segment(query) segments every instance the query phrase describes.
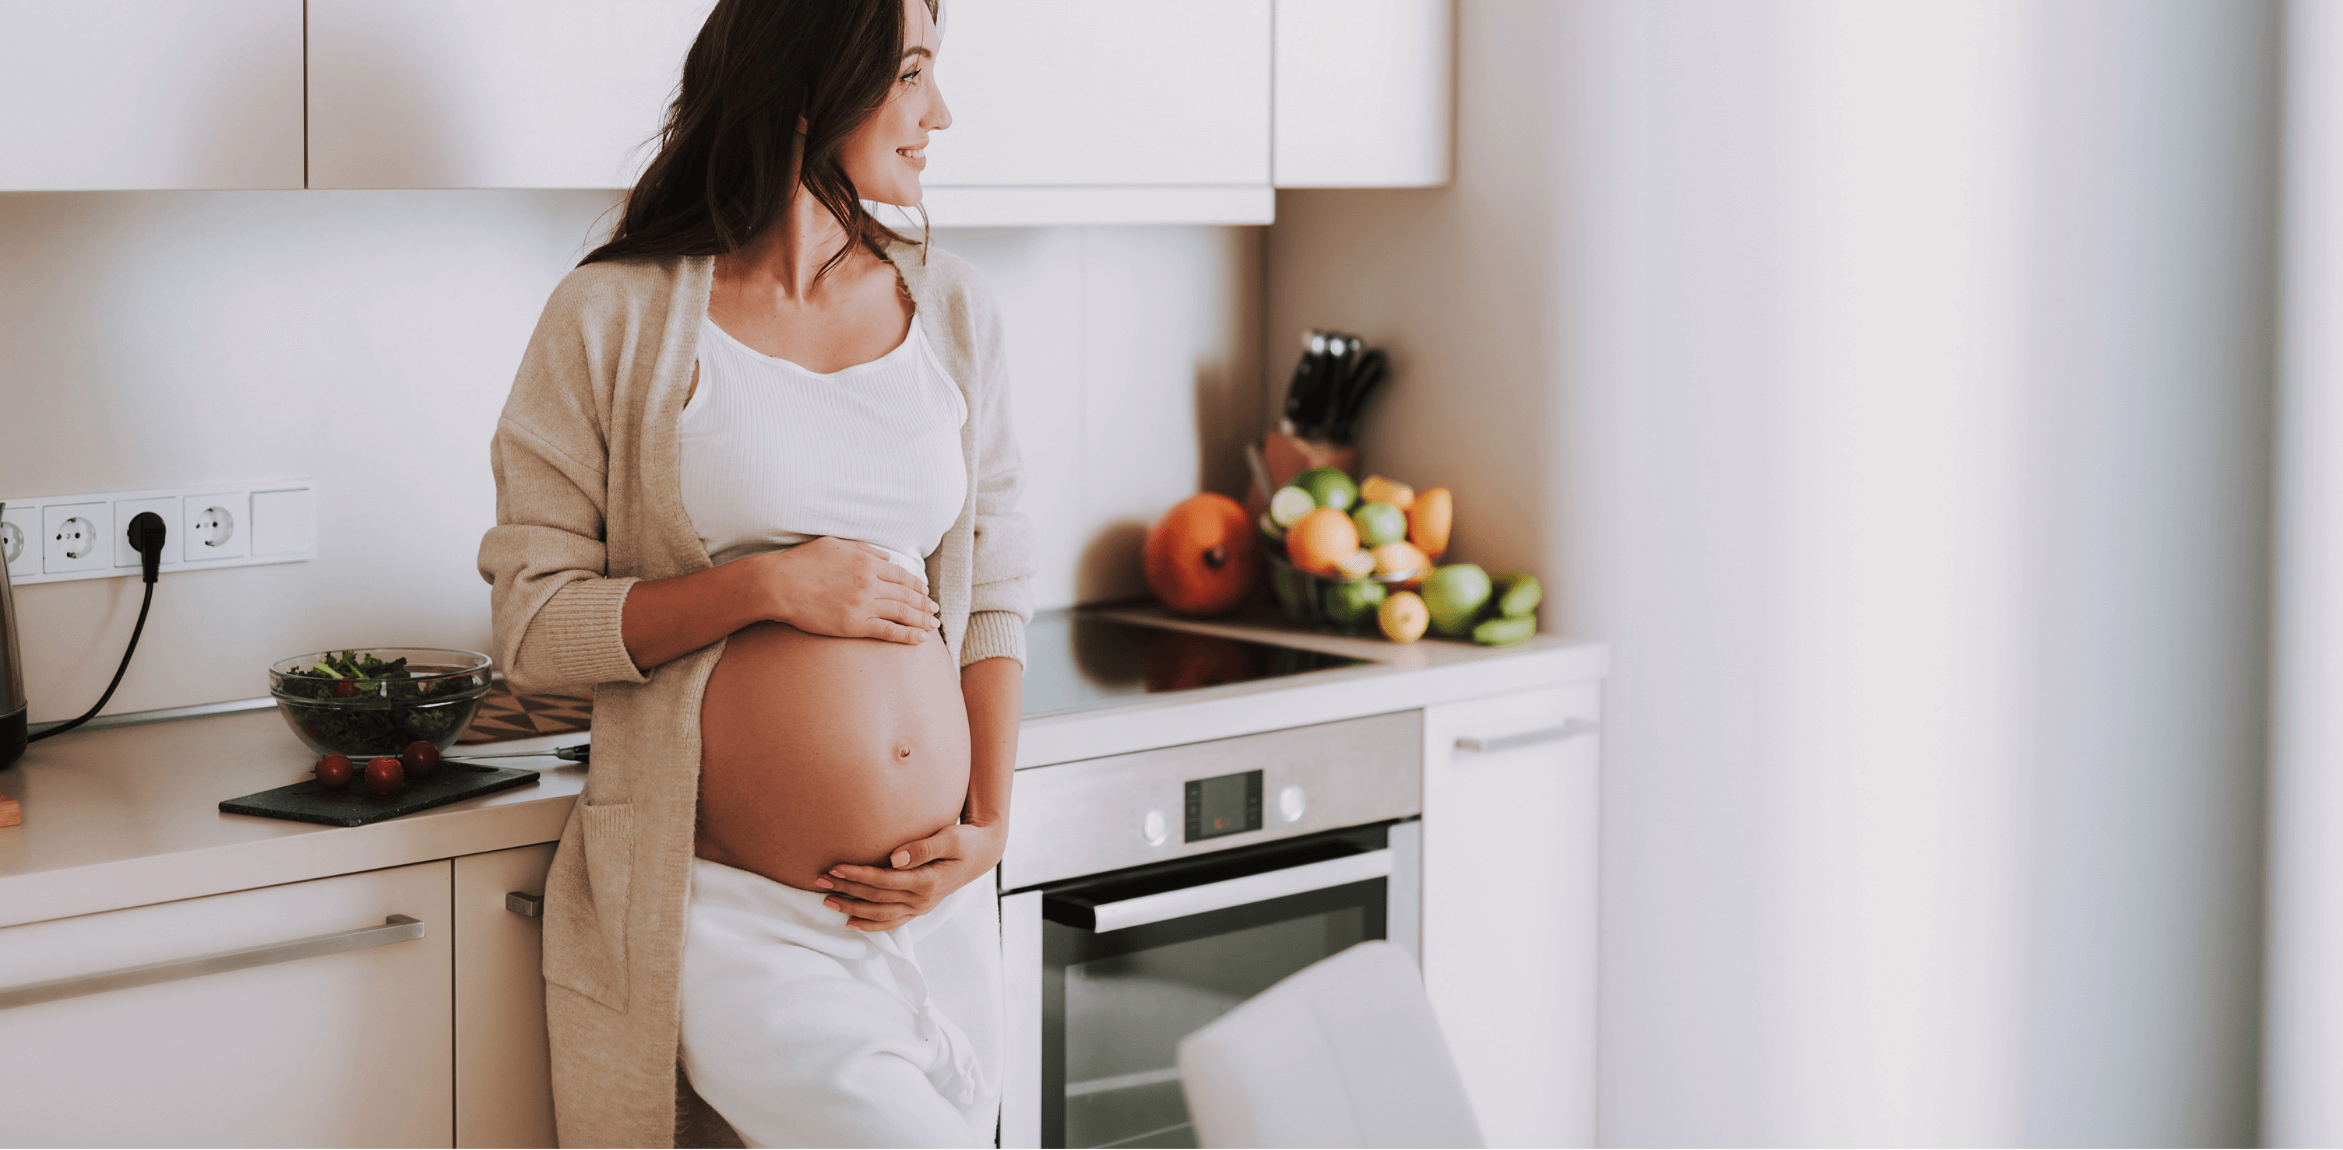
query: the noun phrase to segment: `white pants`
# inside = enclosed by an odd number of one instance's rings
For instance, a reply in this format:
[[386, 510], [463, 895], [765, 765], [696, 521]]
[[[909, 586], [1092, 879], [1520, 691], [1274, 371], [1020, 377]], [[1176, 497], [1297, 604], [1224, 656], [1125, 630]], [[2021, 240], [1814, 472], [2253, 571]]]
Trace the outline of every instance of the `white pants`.
[[822, 905], [824, 894], [792, 888], [747, 871], [697, 859], [681, 981], [681, 1058], [693, 1087], [751, 1147], [842, 1146], [991, 1146], [994, 1140], [1001, 1085], [1003, 1014], [997, 895], [991, 876], [971, 882], [928, 914], [885, 933], [848, 930], [847, 916]]

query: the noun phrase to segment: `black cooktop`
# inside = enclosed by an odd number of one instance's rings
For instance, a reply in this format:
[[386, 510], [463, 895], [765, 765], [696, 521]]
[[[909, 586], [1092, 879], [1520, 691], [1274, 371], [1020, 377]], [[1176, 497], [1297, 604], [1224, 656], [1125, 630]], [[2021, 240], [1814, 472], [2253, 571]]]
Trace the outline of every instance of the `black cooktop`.
[[1267, 679], [1361, 664], [1366, 660], [1257, 642], [1102, 619], [1071, 611], [1038, 612], [1026, 631], [1028, 657], [1023, 680], [1023, 716], [1029, 718], [1122, 704], [1150, 695]]

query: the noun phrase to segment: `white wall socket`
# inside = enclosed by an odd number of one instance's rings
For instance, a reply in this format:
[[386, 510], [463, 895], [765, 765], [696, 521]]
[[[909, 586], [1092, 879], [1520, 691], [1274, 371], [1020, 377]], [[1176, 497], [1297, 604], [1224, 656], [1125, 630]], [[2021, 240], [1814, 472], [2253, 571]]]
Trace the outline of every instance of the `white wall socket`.
[[307, 478], [244, 483], [210, 483], [169, 489], [0, 500], [0, 557], [6, 557], [10, 580], [17, 585], [138, 574], [141, 558], [128, 542], [128, 524], [140, 511], [152, 511], [165, 521], [167, 533], [159, 570], [164, 572], [305, 561], [316, 557], [316, 482]]

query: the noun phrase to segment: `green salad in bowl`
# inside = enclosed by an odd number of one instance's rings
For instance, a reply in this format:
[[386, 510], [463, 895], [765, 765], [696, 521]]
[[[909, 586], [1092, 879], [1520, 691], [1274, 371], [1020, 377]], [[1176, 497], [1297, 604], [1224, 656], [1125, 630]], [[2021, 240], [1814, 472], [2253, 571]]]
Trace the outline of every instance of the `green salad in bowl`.
[[411, 742], [427, 741], [444, 751], [455, 742], [476, 714], [490, 686], [490, 657], [471, 651], [423, 648], [368, 648], [310, 654], [282, 660], [269, 667], [271, 693], [282, 716], [302, 742], [320, 755], [341, 754], [354, 758], [399, 755]]

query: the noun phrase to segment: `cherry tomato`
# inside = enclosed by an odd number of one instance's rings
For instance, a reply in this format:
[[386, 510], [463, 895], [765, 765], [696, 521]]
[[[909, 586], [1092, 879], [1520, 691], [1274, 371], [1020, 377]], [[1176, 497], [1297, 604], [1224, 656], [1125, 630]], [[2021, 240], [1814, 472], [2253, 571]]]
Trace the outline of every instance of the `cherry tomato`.
[[334, 682], [334, 697], [350, 697], [359, 693], [355, 681], [345, 679]]
[[389, 794], [402, 789], [406, 783], [405, 772], [399, 759], [385, 756], [372, 759], [365, 768], [365, 780], [369, 789], [378, 794]]
[[400, 759], [407, 773], [417, 777], [430, 777], [438, 772], [442, 755], [434, 743], [423, 740], [418, 740], [406, 745]]
[[355, 769], [351, 760], [345, 755], [336, 753], [325, 756], [319, 760], [314, 769], [318, 782], [325, 788], [336, 789], [348, 786], [354, 777]]

